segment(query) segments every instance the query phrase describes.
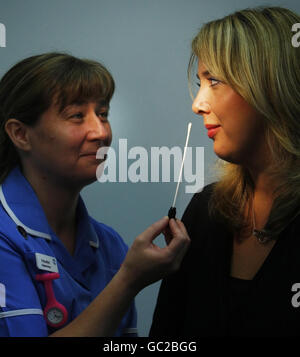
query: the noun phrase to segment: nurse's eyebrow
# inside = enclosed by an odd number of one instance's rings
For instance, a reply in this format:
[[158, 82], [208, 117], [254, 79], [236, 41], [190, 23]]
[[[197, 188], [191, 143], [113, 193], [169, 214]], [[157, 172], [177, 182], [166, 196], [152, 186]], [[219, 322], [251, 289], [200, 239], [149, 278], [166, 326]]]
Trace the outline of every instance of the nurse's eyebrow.
[[108, 110], [110, 106], [108, 105], [110, 104], [105, 101], [100, 101], [98, 102], [97, 103], [98, 108], [99, 107], [108, 108]]

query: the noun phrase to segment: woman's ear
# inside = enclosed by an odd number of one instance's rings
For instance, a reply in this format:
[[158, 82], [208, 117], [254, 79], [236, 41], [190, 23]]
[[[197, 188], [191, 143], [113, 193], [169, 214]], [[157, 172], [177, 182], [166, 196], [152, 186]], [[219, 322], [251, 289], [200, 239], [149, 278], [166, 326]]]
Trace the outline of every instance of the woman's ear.
[[25, 151], [29, 151], [31, 146], [30, 145], [29, 137], [28, 132], [28, 126], [22, 122], [16, 119], [12, 118], [9, 118], [5, 124], [5, 130], [8, 135], [13, 143], [17, 148], [22, 150]]

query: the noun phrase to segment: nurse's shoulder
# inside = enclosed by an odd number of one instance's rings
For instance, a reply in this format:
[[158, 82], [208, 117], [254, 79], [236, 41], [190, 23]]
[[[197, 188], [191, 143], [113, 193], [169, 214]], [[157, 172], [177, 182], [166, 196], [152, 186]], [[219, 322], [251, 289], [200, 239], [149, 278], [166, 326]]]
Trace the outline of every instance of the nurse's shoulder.
[[107, 256], [111, 256], [117, 263], [123, 260], [128, 250], [128, 247], [124, 241], [120, 234], [111, 227], [101, 222], [96, 221], [94, 218], [90, 217], [90, 221], [94, 228], [98, 237], [99, 245], [100, 250]]
[[28, 244], [27, 239], [28, 241], [28, 235], [25, 229], [21, 225], [17, 225], [8, 215], [0, 202], [0, 242], [3, 241], [10, 245], [12, 248], [23, 251], [25, 250]]

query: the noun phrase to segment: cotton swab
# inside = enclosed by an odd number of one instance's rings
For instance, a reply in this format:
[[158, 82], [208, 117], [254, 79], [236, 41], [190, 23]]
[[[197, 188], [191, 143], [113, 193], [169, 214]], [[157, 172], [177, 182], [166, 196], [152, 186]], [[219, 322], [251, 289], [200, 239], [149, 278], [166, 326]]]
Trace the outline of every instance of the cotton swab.
[[183, 156], [182, 160], [181, 165], [179, 176], [175, 193], [173, 203], [169, 210], [168, 215], [169, 218], [175, 218], [176, 214], [176, 206], [175, 206], [178, 193], [179, 185], [181, 181], [183, 168], [185, 158], [188, 144], [190, 133], [192, 124], [191, 121], [188, 125], [188, 127], [186, 139]]

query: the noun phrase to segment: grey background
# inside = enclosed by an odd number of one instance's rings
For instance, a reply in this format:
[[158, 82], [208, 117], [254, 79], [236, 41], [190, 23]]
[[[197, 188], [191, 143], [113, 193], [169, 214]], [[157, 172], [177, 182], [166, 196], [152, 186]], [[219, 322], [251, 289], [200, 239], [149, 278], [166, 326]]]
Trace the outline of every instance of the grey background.
[[[203, 23], [230, 13], [236, 10], [259, 5], [277, 5], [289, 8], [299, 13], [300, 3], [296, 0], [274, 1], [236, 0], [59, 0], [0, 0], [0, 22], [6, 26], [6, 48], [0, 48], [0, 76], [19, 60], [32, 55], [50, 51], [64, 51], [80, 57], [91, 58], [102, 62], [112, 73], [116, 82], [116, 91], [111, 104], [110, 118], [113, 134], [112, 146], [117, 151], [119, 138], [127, 138], [128, 149], [137, 146], [143, 146], [150, 153], [151, 146], [166, 146], [170, 148], [184, 145], [187, 123], [192, 120], [193, 125], [190, 140], [190, 147], [205, 147], [205, 185], [215, 179], [212, 168], [216, 158], [212, 150], [212, 144], [206, 135], [201, 118], [195, 116], [191, 110], [192, 101], [189, 95], [187, 81], [187, 68], [190, 51], [190, 42]], [[116, 229], [130, 247], [136, 236], [152, 223], [167, 214], [172, 201], [176, 186], [175, 182], [143, 183], [102, 183], [96, 182], [83, 190], [82, 194], [92, 216]], [[138, 314], [138, 327], [140, 336], [147, 336], [151, 323], [159, 286], [159, 281], [140, 292], [136, 299]], [[184, 210], [192, 195], [185, 193], [182, 184], [177, 201], [177, 216], [181, 217]], [[162, 237], [158, 237], [158, 244], [162, 244]]]

